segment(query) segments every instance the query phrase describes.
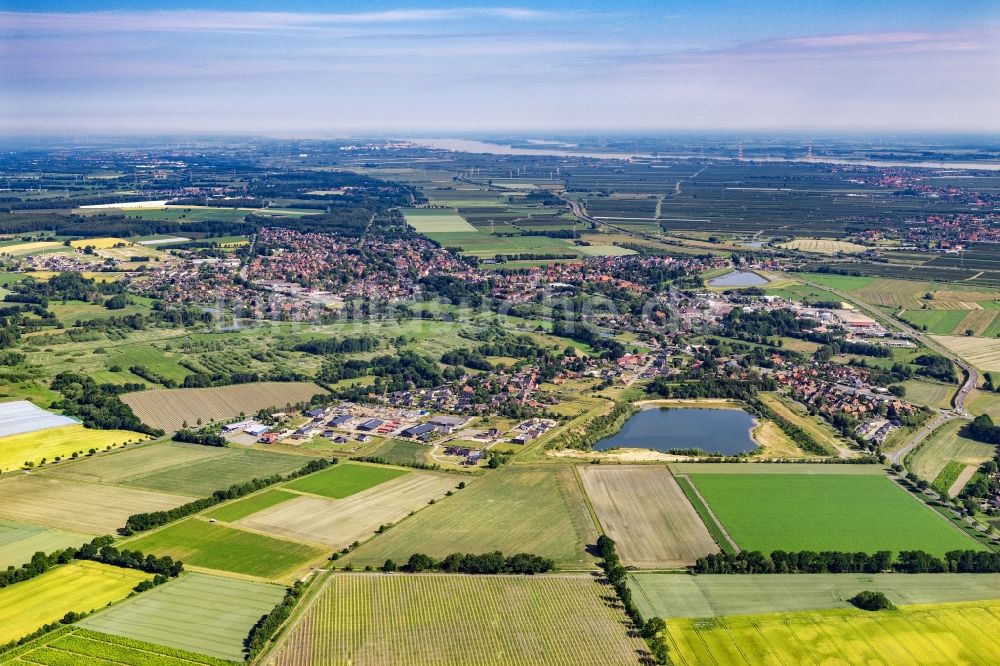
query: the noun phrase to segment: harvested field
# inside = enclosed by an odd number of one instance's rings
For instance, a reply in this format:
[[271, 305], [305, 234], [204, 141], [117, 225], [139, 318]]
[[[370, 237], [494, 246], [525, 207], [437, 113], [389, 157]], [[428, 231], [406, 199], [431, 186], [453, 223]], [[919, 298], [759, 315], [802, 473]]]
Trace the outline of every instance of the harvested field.
[[146, 435], [125, 430], [99, 430], [87, 428], [80, 424], [51, 428], [42, 431], [26, 433], [0, 438], [0, 472], [18, 469], [27, 464], [39, 465], [43, 459], [50, 463], [58, 457], [68, 459], [74, 452], [83, 455], [92, 449], [103, 450], [110, 446], [117, 447], [128, 442], [137, 442], [149, 439]]
[[510, 666], [533, 664], [576, 666], [634, 665], [647, 650], [641, 639], [628, 634], [624, 612], [605, 603], [610, 590], [588, 576], [541, 576], [385, 575], [358, 574], [335, 576], [289, 630], [271, 662], [276, 666], [325, 666], [359, 664]]
[[152, 575], [137, 570], [120, 568], [89, 561], [75, 561], [54, 568], [32, 579], [11, 585], [0, 590], [0, 645], [20, 638], [48, 623], [57, 621], [70, 611], [85, 612], [103, 607], [108, 603], [124, 599], [139, 582], [152, 578]]
[[205, 517], [231, 523], [278, 504], [302, 497], [297, 494], [278, 489], [272, 488], [251, 496], [215, 507], [206, 512]]
[[858, 244], [844, 241], [825, 239], [797, 239], [792, 241], [780, 244], [780, 247], [804, 252], [828, 255], [834, 255], [839, 253], [854, 254], [863, 252], [868, 248]]
[[973, 336], [982, 336], [989, 327], [1000, 312], [995, 310], [985, 309], [973, 309], [968, 312], [952, 331], [955, 335], [965, 335], [966, 331], [971, 331]]
[[985, 371], [1000, 372], [1000, 339], [990, 339], [959, 336], [935, 335], [932, 339], [976, 367]]
[[120, 666], [124, 664], [131, 666], [233, 666], [233, 662], [144, 642], [96, 632], [72, 626], [64, 626], [6, 654], [0, 656], [0, 663], [25, 664], [86, 664], [90, 666]]
[[709, 474], [694, 474], [690, 477], [726, 530], [741, 548], [769, 553], [775, 550], [797, 551], [801, 550], [862, 552], [920, 550], [939, 556], [951, 550], [964, 549], [980, 550], [985, 548], [883, 475], [844, 474], [822, 475], [784, 474]]
[[998, 295], [996, 292], [939, 290], [934, 292], [934, 301], [955, 301], [968, 302], [993, 301], [998, 299]]
[[13, 256], [25, 256], [47, 250], [55, 250], [63, 247], [62, 243], [50, 241], [37, 241], [33, 242], [26, 242], [13, 245], [8, 245], [0, 247], [0, 254], [5, 254]]
[[410, 473], [408, 470], [376, 466], [345, 463], [328, 468], [320, 472], [289, 482], [285, 487], [291, 490], [318, 495], [336, 499], [341, 499]]
[[901, 384], [906, 390], [906, 401], [919, 405], [923, 405], [945, 409], [951, 409], [951, 400], [956, 390], [956, 386], [924, 380], [907, 380]]
[[90, 535], [62, 530], [52, 529], [10, 521], [0, 520], [0, 570], [5, 569], [9, 566], [19, 566], [31, 560], [35, 552], [49, 553], [69, 547], [78, 547], [94, 538]]
[[77, 482], [32, 475], [13, 478], [0, 478], [0, 518], [95, 535], [111, 534], [124, 525], [131, 514], [169, 509], [184, 504], [193, 498], [186, 496]]
[[315, 394], [324, 393], [322, 388], [310, 382], [264, 382], [211, 388], [169, 389], [156, 389], [122, 395], [122, 400], [131, 407], [137, 416], [146, 424], [169, 431], [179, 430], [186, 423], [193, 427], [200, 420], [204, 423], [225, 420], [236, 417], [241, 413], [250, 414], [265, 408], [281, 407], [309, 401]]
[[284, 596], [284, 589], [279, 586], [195, 573], [188, 574], [83, 620], [78, 624], [83, 628], [235, 661], [243, 660], [243, 642], [256, 622], [273, 608]]
[[393, 523], [422, 508], [431, 500], [441, 500], [446, 492], [454, 488], [461, 479], [443, 474], [413, 472], [342, 499], [332, 500], [317, 497], [303, 496], [257, 512], [237, 522], [238, 526], [287, 538], [321, 544], [339, 549], [372, 536], [381, 525]]
[[605, 532], [616, 541], [619, 554], [625, 564], [642, 568], [667, 568], [691, 565], [698, 558], [710, 553], [719, 552], [719, 548], [668, 470], [662, 466], [599, 466], [587, 465], [579, 468], [584, 487]]
[[266, 450], [223, 448], [224, 455], [188, 463], [130, 478], [122, 483], [128, 486], [152, 490], [175, 491], [200, 497], [209, 495], [216, 490], [225, 489], [235, 484], [245, 482], [255, 478], [264, 478], [277, 474], [285, 474], [303, 467], [311, 459], [300, 455], [275, 453]]
[[905, 280], [883, 279], [877, 279], [857, 291], [858, 296], [863, 300], [874, 305], [879, 305], [916, 310], [920, 308], [922, 301], [921, 297], [929, 290], [929, 283]]
[[551, 558], [561, 567], [591, 568], [596, 560], [584, 548], [596, 542], [597, 533], [572, 467], [557, 465], [532, 467], [518, 465], [491, 472], [449, 497], [423, 510], [350, 554], [346, 560], [357, 565], [381, 565], [388, 557], [403, 562], [415, 551], [442, 558], [453, 552], [480, 553], [498, 550], [508, 553], [528, 552]]
[[477, 232], [476, 228], [451, 209], [404, 209], [403, 213], [407, 223], [419, 233]]
[[[34, 432], [46, 429], [77, 424], [79, 422], [68, 417], [46, 411], [28, 401], [21, 400], [0, 403], [0, 438], [25, 433]], [[4, 441], [0, 439], [0, 451]]]
[[882, 591], [896, 605], [936, 603], [1000, 599], [1000, 574], [840, 574], [708, 575], [686, 576], [649, 573], [633, 573], [629, 582], [635, 600], [644, 617], [693, 618], [841, 608], [852, 608], [847, 600], [860, 590]]
[[129, 540], [124, 547], [162, 556], [168, 555], [191, 566], [230, 572], [272, 580], [286, 580], [312, 562], [327, 554], [326, 550], [312, 546], [236, 529], [222, 524], [213, 524], [198, 518], [188, 518], [151, 533]]
[[906, 664], [915, 666], [947, 664], [984, 664], [1000, 662], [1000, 645], [992, 638], [1000, 628], [1000, 604], [987, 602], [902, 607], [897, 611], [876, 614], [855, 609], [719, 618], [709, 621], [698, 619], [681, 619], [668, 621], [672, 662], [678, 665], [787, 663]]

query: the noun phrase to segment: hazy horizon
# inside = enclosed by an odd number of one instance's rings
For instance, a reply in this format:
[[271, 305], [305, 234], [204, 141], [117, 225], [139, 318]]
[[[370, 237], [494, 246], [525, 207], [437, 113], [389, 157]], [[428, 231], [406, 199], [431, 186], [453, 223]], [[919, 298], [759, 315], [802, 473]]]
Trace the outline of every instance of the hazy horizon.
[[286, 2], [278, 13], [253, 2], [81, 2], [9, 0], [0, 14], [0, 91], [7, 103], [0, 107], [0, 135], [19, 136], [78, 134], [102, 136], [210, 134], [322, 137], [372, 135], [422, 136], [498, 134], [726, 132], [860, 134], [990, 134], [1000, 131], [1000, 6], [989, 2], [853, 2], [662, 2], [553, 2], [540, 9], [514, 4], [377, 3]]

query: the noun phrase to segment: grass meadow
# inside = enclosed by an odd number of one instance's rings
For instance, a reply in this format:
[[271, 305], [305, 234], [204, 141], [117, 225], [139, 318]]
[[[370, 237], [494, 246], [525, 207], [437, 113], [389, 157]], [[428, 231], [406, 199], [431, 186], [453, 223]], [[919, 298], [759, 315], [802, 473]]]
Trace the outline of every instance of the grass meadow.
[[411, 473], [405, 470], [356, 464], [341, 464], [290, 482], [284, 486], [289, 489], [336, 499], [344, 498], [390, 480]]
[[979, 543], [966, 536], [903, 489], [882, 475], [837, 475], [749, 474], [692, 474], [691, 478], [726, 530], [741, 548], [769, 553], [775, 550], [797, 551], [801, 550], [862, 552], [913, 550], [923, 550], [939, 556], [952, 549], [983, 549]]

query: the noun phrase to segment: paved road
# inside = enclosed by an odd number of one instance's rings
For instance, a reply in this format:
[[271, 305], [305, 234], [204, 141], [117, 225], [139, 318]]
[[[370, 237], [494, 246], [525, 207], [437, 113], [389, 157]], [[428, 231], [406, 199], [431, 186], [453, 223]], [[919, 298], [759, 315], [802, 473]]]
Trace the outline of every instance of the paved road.
[[890, 455], [890, 460], [891, 464], [902, 464], [903, 459], [918, 445], [927, 437], [931, 435], [938, 427], [954, 418], [949, 412], [941, 412], [912, 436], [908, 443]]

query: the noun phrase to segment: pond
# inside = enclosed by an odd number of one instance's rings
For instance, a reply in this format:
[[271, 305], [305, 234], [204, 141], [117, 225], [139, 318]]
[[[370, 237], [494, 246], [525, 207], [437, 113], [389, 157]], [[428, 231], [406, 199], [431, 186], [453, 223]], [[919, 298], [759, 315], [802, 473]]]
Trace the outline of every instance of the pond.
[[740, 409], [657, 408], [648, 407], [633, 415], [615, 435], [604, 438], [594, 446], [595, 450], [602, 451], [614, 448], [642, 448], [665, 452], [674, 449], [700, 449], [709, 453], [720, 453], [726, 455], [736, 455], [757, 448], [757, 443], [749, 436], [756, 423], [751, 415]]
[[748, 287], [767, 285], [770, 281], [755, 272], [748, 271], [733, 271], [724, 275], [709, 280], [708, 285], [714, 287]]

